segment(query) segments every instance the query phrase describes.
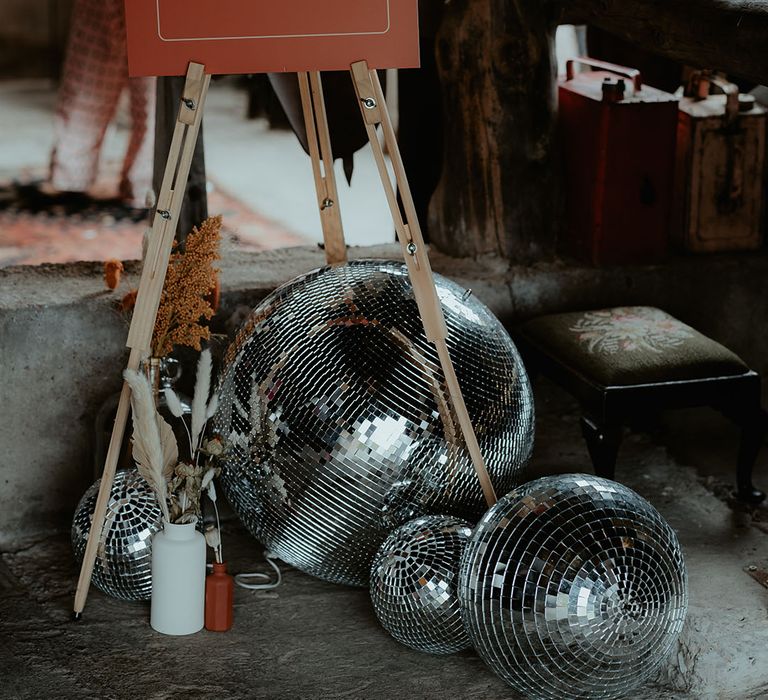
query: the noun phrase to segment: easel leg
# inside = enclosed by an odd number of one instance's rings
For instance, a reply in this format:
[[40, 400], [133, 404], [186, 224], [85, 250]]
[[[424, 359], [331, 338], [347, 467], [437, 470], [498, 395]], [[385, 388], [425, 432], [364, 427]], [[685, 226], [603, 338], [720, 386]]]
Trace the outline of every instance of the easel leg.
[[[100, 490], [92, 519], [91, 530], [89, 534], [76, 591], [74, 609], [74, 616], [76, 620], [80, 618], [87, 596], [92, 576], [100, 534], [105, 520], [107, 507], [126, 426], [130, 407], [130, 389], [124, 381], [122, 388], [101, 480]], [[138, 371], [142, 352], [132, 348], [126, 368]]]
[[321, 80], [319, 72], [299, 72], [298, 77], [308, 143], [320, 213], [327, 262], [332, 265], [346, 262], [347, 256], [335, 177], [331, 144]]
[[[128, 364], [129, 369], [138, 370], [141, 360], [150, 353], [152, 336], [175, 232], [175, 226], [180, 210], [200, 125], [210, 77], [205, 74], [202, 64], [190, 63], [179, 113], [169, 153], [152, 229], [151, 239], [144, 261], [137, 299], [126, 345], [131, 348]], [[121, 394], [85, 552], [75, 595], [73, 617], [77, 620], [81, 618], [87, 597], [115, 474], [118, 459], [130, 408], [130, 389], [124, 382]]]
[[[376, 71], [368, 68], [367, 62], [361, 61], [351, 65], [352, 78], [359, 101], [363, 118], [407, 266], [414, 292], [428, 340], [435, 344], [453, 406], [488, 505], [493, 505], [497, 499], [479, 447], [447, 347], [447, 330], [441, 304], [437, 295], [432, 272], [396, 138]], [[381, 124], [385, 142], [393, 167], [405, 214], [405, 222], [397, 198], [397, 194], [390, 179], [383, 150], [376, 133], [376, 124]]]

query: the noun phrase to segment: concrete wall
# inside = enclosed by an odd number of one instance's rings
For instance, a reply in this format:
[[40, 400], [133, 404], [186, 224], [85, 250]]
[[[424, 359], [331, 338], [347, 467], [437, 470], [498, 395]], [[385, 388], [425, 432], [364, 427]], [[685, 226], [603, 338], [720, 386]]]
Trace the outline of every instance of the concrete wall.
[[[93, 479], [94, 417], [102, 402], [119, 388], [121, 371], [126, 358], [124, 342], [128, 326], [113, 307], [119, 295], [103, 291], [100, 263], [0, 269], [0, 500], [0, 543], [14, 542], [56, 525], [67, 524], [80, 496]], [[625, 304], [653, 304], [664, 308], [735, 350], [758, 371], [768, 372], [768, 257], [764, 255], [727, 256], [683, 259], [663, 266], [599, 269], [552, 264], [527, 268], [513, 267], [498, 259], [459, 260], [433, 255], [434, 268], [470, 288], [507, 323], [543, 312]], [[254, 305], [280, 283], [324, 263], [318, 249], [300, 248], [242, 255], [223, 262], [223, 299], [220, 323], [241, 304]], [[398, 257], [399, 248], [354, 249], [353, 257]], [[124, 289], [137, 281], [131, 267]]]

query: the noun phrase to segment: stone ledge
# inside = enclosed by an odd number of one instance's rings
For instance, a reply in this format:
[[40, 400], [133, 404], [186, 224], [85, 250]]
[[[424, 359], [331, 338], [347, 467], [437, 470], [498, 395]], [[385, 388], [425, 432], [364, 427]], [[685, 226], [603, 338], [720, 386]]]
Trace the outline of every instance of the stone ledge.
[[[46, 529], [52, 521], [67, 520], [92, 477], [93, 424], [96, 411], [107, 397], [119, 390], [121, 371], [126, 358], [127, 321], [115, 310], [114, 301], [138, 281], [138, 264], [128, 262], [126, 278], [117, 293], [103, 289], [101, 262], [0, 269], [0, 380], [3, 417], [0, 425], [0, 544]], [[754, 332], [766, 327], [768, 304], [765, 281], [768, 276], [768, 256], [760, 254], [681, 258], [664, 265], [598, 269], [557, 263], [527, 267], [513, 266], [497, 258], [455, 259], [435, 252], [431, 257], [435, 270], [472, 289], [506, 324], [544, 312], [628, 304], [650, 304], [660, 306], [738, 352], [756, 371], [768, 370], [768, 334]], [[221, 320], [229, 317], [238, 305], [254, 305], [281, 283], [325, 263], [322, 250], [302, 247], [259, 253], [249, 253], [223, 259]], [[350, 257], [400, 258], [398, 245], [350, 249]]]

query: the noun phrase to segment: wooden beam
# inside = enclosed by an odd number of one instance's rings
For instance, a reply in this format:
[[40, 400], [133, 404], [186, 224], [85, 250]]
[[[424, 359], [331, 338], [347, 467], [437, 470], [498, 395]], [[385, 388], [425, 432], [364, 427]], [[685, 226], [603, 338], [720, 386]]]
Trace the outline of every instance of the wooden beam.
[[442, 86], [444, 110], [444, 155], [441, 179], [430, 205], [430, 235], [432, 243], [453, 257], [493, 253], [523, 263], [552, 257], [559, 220], [558, 166], [554, 148], [556, 116], [554, 37], [560, 5], [550, 0], [464, 0], [443, 5], [443, 19], [437, 37], [437, 62]]
[[570, 0], [563, 3], [559, 23], [590, 24], [652, 51], [689, 65], [722, 70], [733, 76], [744, 78], [759, 83], [768, 83], [768, 52], [765, 47], [768, 36], [768, 3], [763, 0]]
[[347, 254], [334, 168], [334, 160], [331, 146], [330, 135], [320, 72], [298, 72], [298, 79], [308, 147], [315, 184], [315, 189], [320, 216], [326, 259], [329, 265], [342, 264], [347, 262]]

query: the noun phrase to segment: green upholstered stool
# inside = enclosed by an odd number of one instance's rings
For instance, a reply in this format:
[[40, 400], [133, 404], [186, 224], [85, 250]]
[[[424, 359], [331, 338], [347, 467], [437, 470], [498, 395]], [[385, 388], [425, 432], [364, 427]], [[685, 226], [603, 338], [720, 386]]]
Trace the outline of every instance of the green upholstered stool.
[[623, 423], [633, 416], [668, 408], [709, 405], [721, 411], [741, 426], [742, 436], [737, 463], [737, 489], [741, 500], [759, 502], [766, 496], [752, 485], [752, 469], [768, 426], [768, 418], [761, 405], [760, 377], [730, 350], [657, 308], [636, 306], [541, 316], [518, 326], [516, 339], [530, 371], [545, 374], [568, 390], [580, 401], [583, 412], [581, 423], [595, 471], [598, 475], [613, 479]]

